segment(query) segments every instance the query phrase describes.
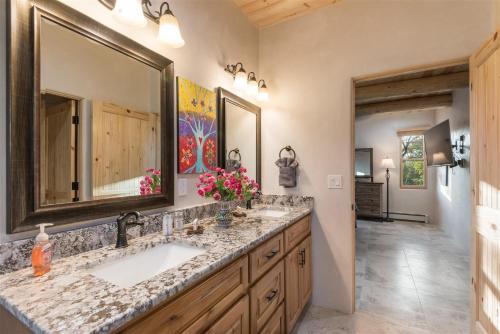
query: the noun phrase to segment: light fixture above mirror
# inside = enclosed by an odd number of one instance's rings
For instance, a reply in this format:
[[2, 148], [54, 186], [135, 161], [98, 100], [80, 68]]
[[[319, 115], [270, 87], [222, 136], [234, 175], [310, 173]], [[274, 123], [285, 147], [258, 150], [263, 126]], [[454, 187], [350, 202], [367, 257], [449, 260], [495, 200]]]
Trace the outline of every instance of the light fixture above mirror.
[[258, 94], [258, 84], [254, 72], [250, 72], [248, 75], [247, 88], [247, 93], [252, 96], [254, 96]]
[[251, 72], [247, 75], [242, 63], [239, 62], [233, 65], [231, 64], [226, 65], [225, 71], [232, 74], [234, 79], [233, 83], [234, 87], [240, 90], [245, 90], [248, 94], [252, 96], [256, 96], [258, 100], [262, 101], [266, 101], [269, 99], [269, 95], [267, 87], [264, 80], [262, 79], [258, 81], [256, 77], [255, 72]]
[[269, 99], [269, 95], [267, 87], [264, 80], [262, 79], [261, 79], [258, 84], [258, 100], [263, 101], [268, 101]]
[[141, 27], [146, 26], [147, 22], [146, 17], [159, 24], [158, 37], [159, 40], [174, 48], [179, 48], [185, 45], [185, 42], [181, 34], [178, 21], [170, 9], [169, 5], [166, 1], [162, 2], [159, 9], [153, 12], [151, 8], [152, 4], [150, 0], [97, 0], [111, 10], [117, 19], [123, 22], [134, 26]]

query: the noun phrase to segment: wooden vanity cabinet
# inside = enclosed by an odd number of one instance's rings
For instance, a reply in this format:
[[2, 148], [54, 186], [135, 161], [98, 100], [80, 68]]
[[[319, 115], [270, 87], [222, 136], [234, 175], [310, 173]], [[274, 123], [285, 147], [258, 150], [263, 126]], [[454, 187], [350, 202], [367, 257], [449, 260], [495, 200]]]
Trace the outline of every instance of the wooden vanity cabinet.
[[189, 334], [209, 333], [214, 334], [279, 334], [290, 333], [311, 295], [311, 259], [310, 214], [283, 231], [272, 237], [227, 266], [173, 300], [163, 303], [155, 309], [125, 325], [116, 332], [120, 333]]
[[292, 250], [285, 258], [286, 290], [286, 298], [285, 302], [286, 306], [286, 312], [287, 332], [290, 333], [310, 298], [312, 293], [311, 241], [311, 237], [309, 236]]

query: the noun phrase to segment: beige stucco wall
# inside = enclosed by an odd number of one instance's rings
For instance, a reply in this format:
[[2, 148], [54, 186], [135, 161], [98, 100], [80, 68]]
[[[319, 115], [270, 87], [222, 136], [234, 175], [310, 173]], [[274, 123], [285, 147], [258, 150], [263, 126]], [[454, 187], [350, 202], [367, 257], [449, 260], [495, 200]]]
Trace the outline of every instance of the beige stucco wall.
[[[263, 181], [265, 193], [306, 193], [314, 196], [316, 205], [313, 223], [313, 303], [347, 312], [353, 310], [353, 281], [354, 231], [351, 218], [351, 187], [352, 175], [351, 146], [351, 78], [393, 69], [468, 56], [491, 34], [493, 20], [492, 1], [391, 1], [347, 0], [303, 17], [262, 30], [260, 36], [260, 75], [267, 79], [272, 99], [263, 109]], [[278, 186], [278, 171], [274, 165], [279, 149], [289, 143], [297, 152], [300, 163], [299, 187], [287, 190]], [[327, 189], [327, 174], [339, 174], [343, 176], [344, 188], [339, 190]]]

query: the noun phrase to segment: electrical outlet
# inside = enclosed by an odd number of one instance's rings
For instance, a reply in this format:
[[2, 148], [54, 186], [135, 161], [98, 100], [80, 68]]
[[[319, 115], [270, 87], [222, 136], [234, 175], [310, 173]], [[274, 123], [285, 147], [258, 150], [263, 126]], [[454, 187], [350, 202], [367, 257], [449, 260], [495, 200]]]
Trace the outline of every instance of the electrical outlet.
[[342, 181], [342, 175], [328, 175], [327, 183], [328, 189], [339, 189], [343, 188]]
[[183, 178], [182, 179], [178, 179], [178, 195], [181, 196], [186, 196], [187, 194], [187, 179]]

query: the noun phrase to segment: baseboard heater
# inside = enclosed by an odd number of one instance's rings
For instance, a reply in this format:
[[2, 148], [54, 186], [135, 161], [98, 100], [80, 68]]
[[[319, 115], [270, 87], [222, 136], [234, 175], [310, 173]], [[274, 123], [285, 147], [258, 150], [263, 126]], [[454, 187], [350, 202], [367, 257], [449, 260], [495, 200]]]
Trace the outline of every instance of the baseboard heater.
[[[395, 220], [401, 221], [416, 222], [424, 223], [428, 223], [428, 216], [424, 214], [407, 213], [399, 212], [389, 212], [389, 217]], [[383, 212], [384, 217], [386, 217], [387, 213], [387, 211]]]

